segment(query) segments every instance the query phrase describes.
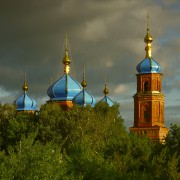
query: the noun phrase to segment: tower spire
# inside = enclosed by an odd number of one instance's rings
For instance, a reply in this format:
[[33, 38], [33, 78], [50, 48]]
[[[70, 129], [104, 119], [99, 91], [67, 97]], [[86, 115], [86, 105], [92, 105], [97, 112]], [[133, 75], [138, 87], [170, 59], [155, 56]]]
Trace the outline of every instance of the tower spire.
[[28, 88], [27, 82], [26, 79], [26, 69], [24, 69], [24, 84], [22, 88], [25, 94], [27, 92]]
[[152, 56], [152, 48], [151, 44], [153, 40], [151, 35], [150, 32], [150, 18], [148, 14], [147, 15], [147, 33], [144, 39], [145, 44], [146, 42], [146, 47], [145, 48], [146, 54], [145, 58], [151, 58]]
[[105, 78], [105, 87], [103, 93], [104, 91], [104, 93], [106, 97], [109, 92], [107, 85], [106, 75]]
[[68, 46], [68, 36], [66, 32], [65, 46], [65, 56], [63, 62], [65, 66], [64, 69], [64, 71], [67, 75], [69, 73], [70, 69], [69, 65], [71, 62], [70, 57], [69, 59]]
[[85, 66], [83, 66], [83, 80], [81, 84], [84, 90], [86, 88], [87, 84], [86, 80], [85, 79]]

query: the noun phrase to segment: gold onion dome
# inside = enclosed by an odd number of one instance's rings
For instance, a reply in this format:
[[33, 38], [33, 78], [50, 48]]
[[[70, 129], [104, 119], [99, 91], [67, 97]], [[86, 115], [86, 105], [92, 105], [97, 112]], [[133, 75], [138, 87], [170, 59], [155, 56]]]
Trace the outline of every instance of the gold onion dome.
[[87, 83], [85, 79], [85, 66], [83, 69], [83, 82], [82, 80], [81, 84], [84, 89], [87, 85]]
[[103, 91], [103, 92], [105, 95], [106, 96], [109, 92], [108, 88], [106, 83], [105, 82], [105, 87]]
[[152, 36], [151, 36], [149, 28], [147, 28], [147, 33], [144, 39], [144, 42], [147, 43], [151, 43], [153, 40]]
[[144, 39], [144, 41], [146, 44], [145, 50], [146, 52], [146, 56], [145, 57], [147, 58], [151, 58], [152, 56], [152, 48], [151, 44], [153, 41], [152, 36], [151, 36], [149, 28], [147, 28], [147, 33]]
[[81, 84], [84, 89], [87, 85], [86, 81], [84, 79]]
[[24, 92], [27, 92], [28, 90], [28, 86], [26, 81], [24, 81], [24, 84], [22, 88]]
[[106, 79], [106, 75], [105, 78], [105, 86], [103, 92], [105, 95], [106, 97], [109, 92], [107, 85]]

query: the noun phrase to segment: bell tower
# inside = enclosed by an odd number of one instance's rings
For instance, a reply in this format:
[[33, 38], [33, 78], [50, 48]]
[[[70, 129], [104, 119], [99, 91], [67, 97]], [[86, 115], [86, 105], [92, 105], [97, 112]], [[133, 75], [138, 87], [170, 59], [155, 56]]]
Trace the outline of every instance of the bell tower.
[[153, 140], [158, 140], [162, 141], [164, 137], [166, 137], [167, 134], [169, 129], [165, 127], [164, 126], [164, 95], [162, 92], [162, 74], [160, 73], [161, 69], [161, 65], [154, 60], [151, 55], [152, 49], [151, 44], [153, 40], [149, 29], [149, 18], [147, 15], [147, 33], [143, 41], [147, 44], [146, 45], [145, 49], [146, 53], [145, 59], [138, 64], [136, 68], [138, 72], [138, 74], [136, 74], [137, 80], [137, 91], [133, 98], [134, 98], [134, 126], [129, 128], [131, 133], [136, 133], [140, 135], [146, 134], [148, 138], [152, 139]]

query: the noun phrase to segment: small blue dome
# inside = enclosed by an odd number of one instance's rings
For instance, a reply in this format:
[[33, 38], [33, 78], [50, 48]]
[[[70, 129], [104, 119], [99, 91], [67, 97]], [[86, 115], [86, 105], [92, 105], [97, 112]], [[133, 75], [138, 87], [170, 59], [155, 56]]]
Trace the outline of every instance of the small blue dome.
[[139, 73], [143, 73], [141, 74], [146, 73], [160, 73], [161, 69], [161, 65], [158, 63], [152, 58], [146, 58], [138, 64], [136, 68], [138, 72]]
[[95, 106], [96, 100], [95, 98], [84, 89], [82, 91], [74, 97], [73, 102], [81, 106], [85, 107], [87, 105], [91, 105], [93, 108]]
[[104, 98], [100, 100], [100, 102], [104, 102], [108, 104], [110, 107], [113, 106], [114, 102], [107, 96], [104, 96]]
[[33, 99], [26, 94], [28, 93], [24, 93], [24, 94], [17, 99], [16, 101], [15, 99], [15, 104], [17, 105], [17, 109], [15, 110], [20, 111], [35, 111], [37, 106], [37, 102]]
[[64, 101], [71, 100], [82, 90], [82, 86], [68, 74], [64, 74], [61, 78], [49, 87], [47, 91], [48, 96], [52, 99], [50, 100], [55, 100]]

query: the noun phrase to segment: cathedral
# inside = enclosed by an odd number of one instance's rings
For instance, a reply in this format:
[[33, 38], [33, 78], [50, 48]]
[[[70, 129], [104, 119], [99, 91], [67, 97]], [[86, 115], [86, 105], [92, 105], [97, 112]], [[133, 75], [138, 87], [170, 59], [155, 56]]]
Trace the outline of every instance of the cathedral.
[[[66, 34], [65, 56], [62, 62], [64, 65], [64, 72], [63, 76], [51, 85], [47, 90], [47, 94], [50, 99], [46, 102], [49, 103], [55, 102], [58, 103], [62, 108], [62, 109], [66, 110], [72, 107], [74, 103], [80, 106], [84, 107], [88, 105], [92, 107], [94, 107], [96, 103], [96, 99], [86, 90], [87, 84], [85, 77], [85, 68], [84, 66], [83, 75], [83, 79], [81, 83], [81, 84], [74, 79], [70, 74], [70, 65], [71, 61], [69, 57], [68, 42], [68, 38]], [[25, 77], [23, 88], [23, 95], [16, 99], [15, 102], [17, 109], [16, 109], [18, 112], [21, 111], [33, 113], [36, 111], [37, 103], [34, 99], [27, 95], [28, 86]], [[104, 96], [100, 101], [107, 103], [110, 107], [111, 106], [115, 103], [108, 97], [109, 89], [108, 91], [107, 83], [105, 81]]]
[[[137, 92], [133, 95], [134, 101], [134, 126], [129, 128], [131, 133], [135, 133], [139, 135], [145, 135], [149, 138], [153, 140], [163, 140], [164, 136], [165, 138], [169, 130], [164, 125], [164, 95], [162, 92], [162, 82], [161, 65], [152, 58], [152, 48], [151, 44], [153, 40], [150, 31], [148, 21], [147, 29], [147, 33], [143, 41], [146, 43], [145, 51], [146, 51], [145, 59], [140, 62], [136, 67], [137, 71], [136, 78], [137, 76]], [[70, 68], [71, 60], [69, 56], [68, 38], [66, 34], [65, 55], [62, 61], [64, 65], [64, 73], [62, 77], [52, 84], [47, 90], [47, 94], [49, 97], [48, 103], [56, 102], [65, 110], [69, 109], [75, 104], [84, 107], [88, 105], [94, 107], [96, 103], [96, 98], [87, 91], [87, 84], [85, 76], [85, 66], [83, 72], [82, 82], [80, 83], [73, 78], [70, 74]], [[17, 108], [17, 112], [21, 111], [33, 113], [36, 112], [37, 102], [33, 99], [27, 94], [28, 86], [25, 77], [23, 88], [23, 95], [18, 98], [15, 102]], [[107, 103], [111, 107], [114, 103], [108, 96], [109, 91], [105, 80], [104, 97], [100, 101]]]

